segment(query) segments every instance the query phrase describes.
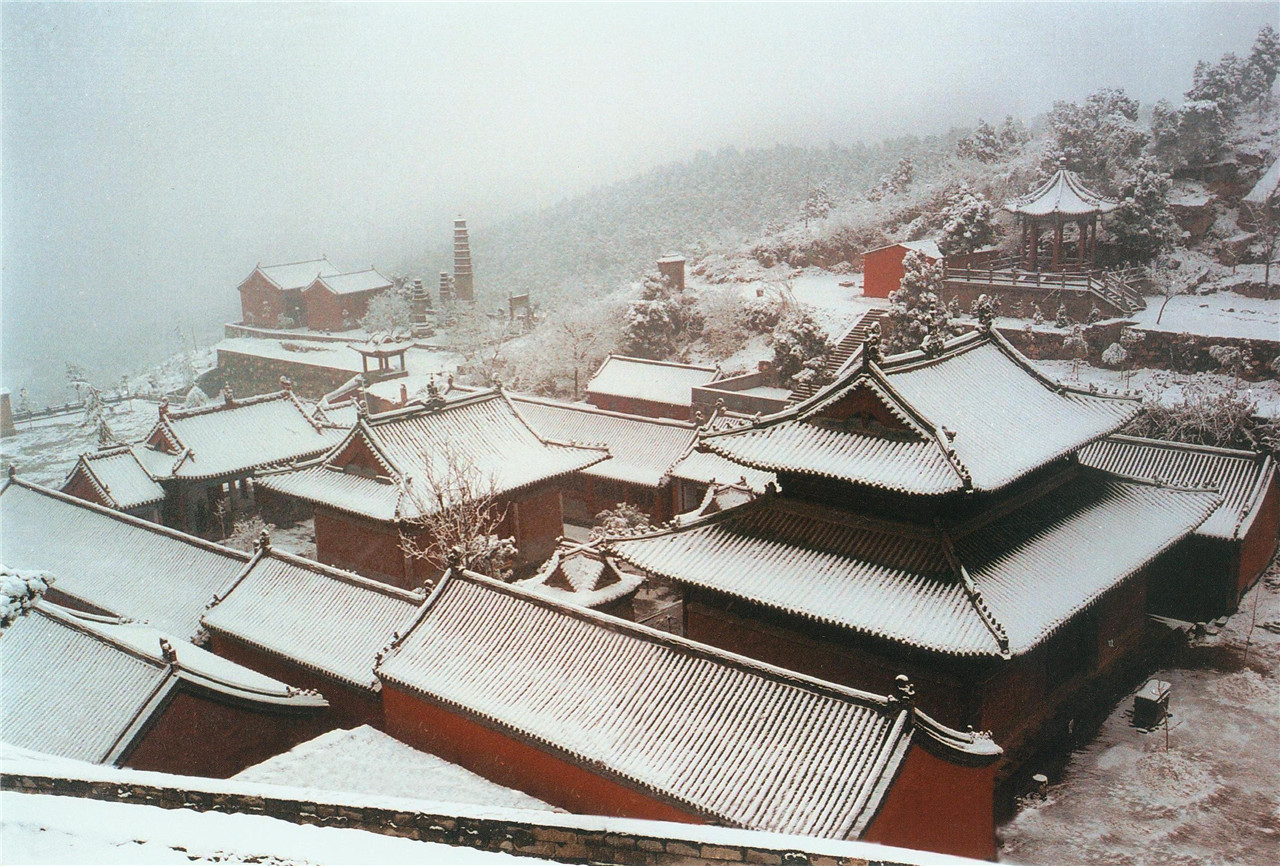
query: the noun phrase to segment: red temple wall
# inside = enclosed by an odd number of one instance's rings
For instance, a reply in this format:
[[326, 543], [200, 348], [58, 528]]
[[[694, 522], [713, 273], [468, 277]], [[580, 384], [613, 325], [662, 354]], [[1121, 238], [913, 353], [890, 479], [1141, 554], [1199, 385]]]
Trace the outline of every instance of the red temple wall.
[[103, 500], [94, 486], [86, 476], [83, 470], [77, 469], [72, 476], [62, 488], [62, 492], [82, 500], [106, 507], [112, 506]]
[[881, 249], [868, 252], [863, 254], [864, 297], [887, 298], [891, 292], [898, 289], [904, 272], [902, 263], [908, 250], [903, 246], [893, 245]]
[[913, 742], [884, 800], [861, 837], [866, 841], [982, 859], [995, 859], [994, 797], [995, 766], [973, 767], [956, 764], [935, 756]]
[[388, 733], [406, 743], [460, 765], [499, 784], [514, 788], [572, 812], [687, 823], [706, 823], [702, 819], [654, 797], [593, 772], [508, 735], [478, 723], [385, 683], [382, 691]]
[[191, 690], [184, 684], [122, 763], [130, 768], [170, 773], [226, 778], [334, 727], [323, 710], [306, 713], [274, 713], [235, 706]]
[[558, 538], [563, 535], [563, 514], [559, 482], [555, 481], [521, 492], [518, 500], [508, 506], [502, 532], [515, 538], [520, 557], [527, 562], [541, 562], [550, 556], [554, 550]]
[[1249, 531], [1242, 541], [1234, 589], [1236, 604], [1243, 594], [1259, 577], [1266, 568], [1275, 552], [1280, 529], [1280, 484], [1277, 475], [1273, 474], [1259, 510]]
[[[342, 331], [358, 326], [359, 320], [365, 316], [370, 300], [379, 293], [375, 291], [336, 295], [326, 288], [314, 287], [303, 291], [302, 295], [305, 308], [307, 325], [311, 330], [328, 331]], [[343, 316], [344, 309], [348, 315]]]
[[595, 393], [588, 391], [586, 397], [587, 402], [601, 409], [622, 413], [657, 418], [668, 418], [687, 421], [691, 419], [691, 406], [643, 400], [631, 397]]
[[[318, 691], [329, 703], [329, 710], [324, 716], [324, 723], [316, 733], [338, 727], [351, 728], [366, 724], [381, 729], [383, 725], [382, 704], [378, 693], [346, 684], [285, 658], [250, 646], [230, 636], [212, 631], [208, 649], [215, 654], [272, 678], [296, 687]], [[369, 659], [370, 671], [372, 675], [373, 659]]]

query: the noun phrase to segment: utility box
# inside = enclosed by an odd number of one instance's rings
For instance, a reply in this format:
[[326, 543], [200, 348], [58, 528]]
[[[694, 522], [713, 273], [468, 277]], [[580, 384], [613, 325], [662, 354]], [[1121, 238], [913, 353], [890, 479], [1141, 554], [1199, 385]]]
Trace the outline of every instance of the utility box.
[[1163, 681], [1152, 679], [1134, 696], [1133, 723], [1136, 727], [1151, 729], [1161, 725], [1167, 717], [1171, 685]]

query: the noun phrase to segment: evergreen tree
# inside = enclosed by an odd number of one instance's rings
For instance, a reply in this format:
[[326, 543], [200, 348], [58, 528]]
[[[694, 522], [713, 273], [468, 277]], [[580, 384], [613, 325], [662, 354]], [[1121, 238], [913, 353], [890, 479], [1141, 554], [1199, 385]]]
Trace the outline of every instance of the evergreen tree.
[[995, 242], [995, 234], [992, 205], [985, 197], [962, 184], [959, 190], [951, 197], [943, 214], [943, 234], [939, 242], [939, 247], [946, 256], [968, 253]]
[[938, 292], [942, 283], [941, 266], [915, 250], [905, 256], [903, 263], [904, 272], [899, 289], [890, 294], [889, 333], [885, 343], [886, 352], [892, 354], [920, 349], [929, 335], [937, 329], [939, 312], [945, 318], [945, 308], [940, 302]]
[[1179, 229], [1168, 208], [1167, 195], [1171, 185], [1169, 177], [1161, 172], [1153, 160], [1143, 159], [1136, 165], [1134, 176], [1124, 184], [1121, 190], [1119, 207], [1112, 212], [1110, 226], [1117, 252], [1122, 260], [1135, 263], [1146, 263], [1179, 236]]
[[773, 334], [774, 367], [780, 379], [795, 387], [802, 384], [817, 385], [827, 384], [826, 361], [833, 347], [825, 331], [806, 307], [798, 306], [782, 318]]
[[643, 278], [641, 297], [630, 305], [624, 320], [621, 349], [624, 353], [638, 357], [660, 360], [670, 357], [682, 342], [696, 338], [702, 332], [703, 320], [696, 310], [692, 297], [673, 288], [669, 280], [654, 274], [648, 274]]
[[1280, 70], [1280, 37], [1275, 28], [1268, 24], [1262, 27], [1253, 46], [1247, 66], [1256, 71], [1261, 88], [1261, 95], [1269, 92], [1275, 81]]
[[1054, 132], [1056, 145], [1067, 161], [1068, 168], [1106, 185], [1117, 172], [1123, 170], [1140, 155], [1149, 138], [1137, 125], [1139, 103], [1117, 88], [1102, 88], [1088, 97], [1083, 105], [1061, 101], [1055, 103], [1049, 114], [1049, 123]]
[[830, 213], [834, 206], [834, 202], [828, 190], [821, 185], [811, 190], [802, 208], [802, 213], [807, 227], [810, 219], [823, 219]]
[[978, 124], [973, 133], [961, 139], [957, 144], [957, 154], [963, 158], [974, 159], [985, 164], [998, 161], [1003, 156], [1004, 148], [999, 132], [984, 120], [980, 119]]

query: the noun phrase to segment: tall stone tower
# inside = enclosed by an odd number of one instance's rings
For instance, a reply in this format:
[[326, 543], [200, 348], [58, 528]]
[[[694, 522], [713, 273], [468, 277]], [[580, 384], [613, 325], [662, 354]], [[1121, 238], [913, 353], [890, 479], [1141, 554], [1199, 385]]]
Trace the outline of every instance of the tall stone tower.
[[410, 304], [411, 304], [411, 323], [412, 331], [415, 335], [424, 334], [428, 329], [428, 316], [432, 309], [430, 294], [420, 278], [414, 278]]
[[454, 220], [454, 265], [453, 286], [454, 296], [458, 301], [470, 302], [474, 301], [474, 290], [472, 266], [467, 225], [465, 219], [460, 218]]

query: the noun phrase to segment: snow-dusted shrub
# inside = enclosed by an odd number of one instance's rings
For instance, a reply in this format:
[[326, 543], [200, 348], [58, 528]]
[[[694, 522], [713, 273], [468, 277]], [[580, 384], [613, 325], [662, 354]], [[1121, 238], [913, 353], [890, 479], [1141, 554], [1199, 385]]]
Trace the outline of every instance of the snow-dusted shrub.
[[614, 509], [606, 509], [595, 516], [595, 524], [590, 533], [591, 540], [600, 540], [609, 536], [629, 535], [648, 530], [651, 525], [649, 516], [637, 507], [627, 502], [619, 502]]
[[1280, 446], [1280, 424], [1274, 419], [1262, 420], [1256, 416], [1257, 404], [1239, 390], [1225, 390], [1200, 377], [1183, 386], [1181, 401], [1163, 404], [1156, 393], [1144, 399], [1144, 410], [1126, 430], [1134, 435], [1219, 447], [1251, 449], [1275, 453]]
[[747, 305], [737, 291], [708, 291], [698, 300], [696, 310], [703, 320], [702, 339], [712, 356], [719, 358], [727, 357], [740, 349], [743, 343], [750, 337], [750, 333], [741, 325]]
[[269, 535], [276, 527], [262, 519], [259, 515], [253, 515], [234, 522], [230, 533], [222, 543], [234, 549], [251, 552], [264, 532]]
[[1238, 381], [1250, 360], [1249, 352], [1233, 346], [1215, 345], [1208, 348], [1208, 353], [1213, 360], [1219, 364], [1223, 372], [1230, 374]]
[[6, 628], [31, 609], [54, 581], [53, 576], [46, 572], [35, 570], [19, 570], [0, 564], [0, 629]]
[[1032, 301], [1032, 322], [1037, 325], [1043, 325], [1046, 321], [1042, 311], [1038, 304]]
[[1101, 356], [1102, 363], [1108, 367], [1115, 368], [1121, 367], [1128, 360], [1128, 353], [1124, 347], [1118, 342], [1113, 342], [1104, 350]]
[[1071, 326], [1073, 322], [1069, 315], [1064, 303], [1061, 303], [1056, 313], [1055, 320], [1055, 326], [1059, 328], [1066, 328]]
[[1103, 317], [1101, 312], [1095, 304], [1091, 308], [1086, 320], [1088, 324], [1094, 324], [1102, 320]]
[[370, 335], [395, 335], [409, 332], [411, 325], [411, 303], [409, 295], [401, 290], [393, 288], [380, 293], [369, 301], [365, 315], [360, 321], [361, 327]]
[[784, 311], [785, 305], [782, 298], [767, 296], [753, 298], [742, 306], [738, 313], [738, 323], [741, 328], [748, 333], [764, 334], [772, 333], [780, 321]]
[[993, 295], [982, 294], [970, 304], [970, 315], [978, 321], [981, 327], [985, 328], [990, 326], [1000, 311], [1000, 299]]
[[773, 331], [773, 363], [780, 379], [793, 385], [804, 383], [813, 384], [824, 384], [821, 380], [825, 374], [825, 362], [833, 347], [825, 331], [806, 307], [798, 306], [788, 312]]
[[209, 404], [209, 396], [197, 385], [193, 385], [184, 398], [184, 408], [194, 408]]

